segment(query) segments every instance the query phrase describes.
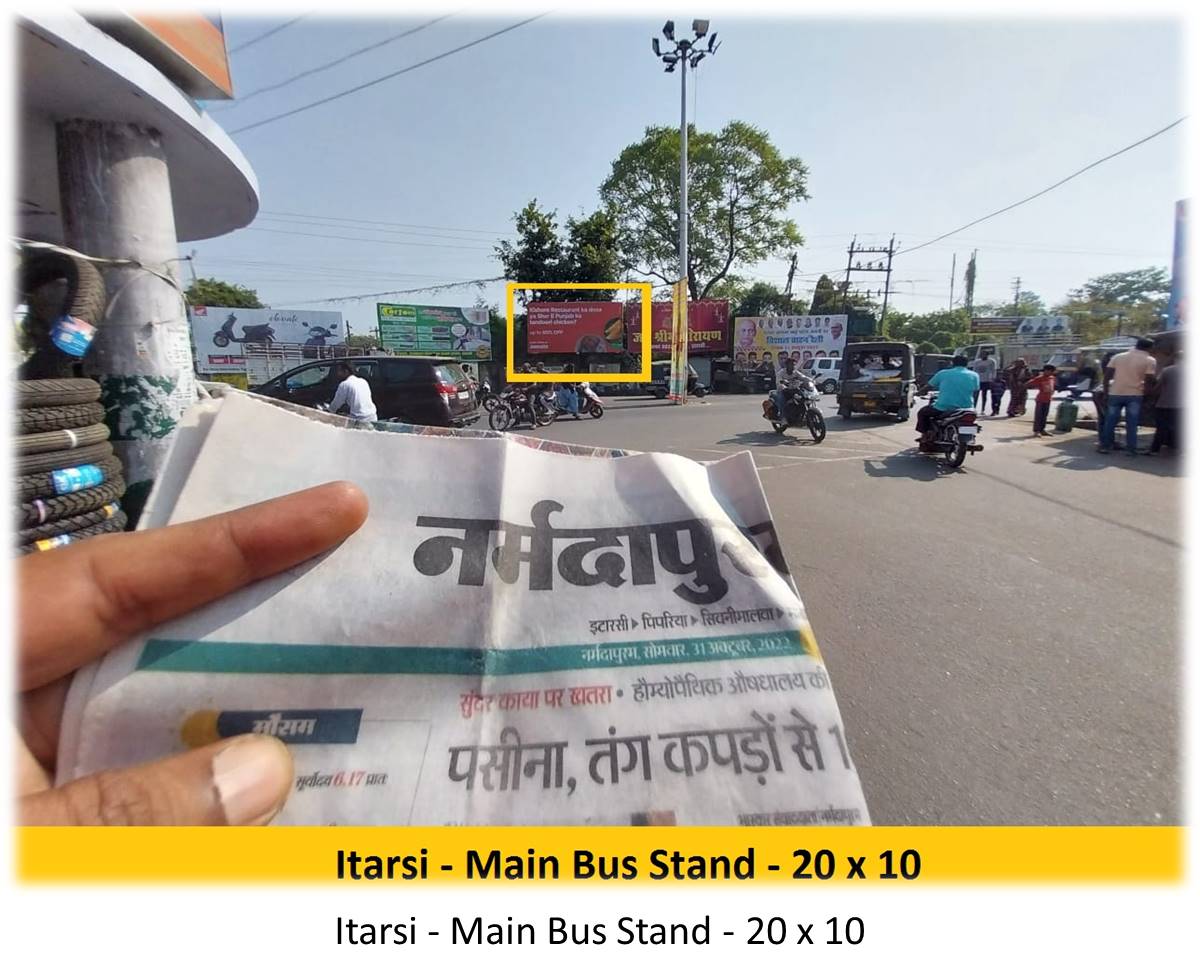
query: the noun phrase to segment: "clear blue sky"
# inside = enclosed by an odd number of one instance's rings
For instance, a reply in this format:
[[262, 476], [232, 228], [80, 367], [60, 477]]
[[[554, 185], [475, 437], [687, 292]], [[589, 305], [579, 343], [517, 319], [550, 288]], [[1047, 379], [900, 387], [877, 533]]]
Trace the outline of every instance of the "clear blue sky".
[[[339, 101], [235, 136], [259, 176], [264, 214], [248, 229], [197, 245], [197, 272], [254, 286], [268, 305], [343, 310], [357, 332], [374, 328], [374, 302], [313, 303], [314, 299], [501, 274], [490, 247], [512, 228], [511, 215], [533, 197], [563, 215], [591, 210], [614, 156], [651, 124], [678, 124], [678, 75], [664, 75], [649, 49], [663, 17], [603, 21], [547, 18]], [[707, 131], [739, 118], [766, 129], [780, 150], [808, 164], [810, 198], [792, 214], [807, 241], [799, 260], [799, 288], [810, 290], [816, 275], [843, 267], [849, 236], [913, 245], [1010, 203], [1183, 115], [1181, 28], [1171, 21], [742, 20], [714, 16], [722, 50], [700, 67], [694, 122]], [[1009, 297], [1013, 276], [1052, 303], [1094, 275], [1171, 261], [1173, 201], [1185, 195], [1182, 126], [1032, 203], [952, 239], [896, 259], [895, 306], [914, 313], [946, 307], [952, 254], [958, 252], [956, 303], [961, 302], [963, 266], [972, 248], [979, 250], [976, 302]], [[528, 16], [503, 19], [452, 18], [335, 68], [213, 113], [230, 131], [437, 54]], [[428, 20], [430, 16], [391, 21], [306, 19], [232, 56], [234, 84], [242, 95]], [[231, 49], [283, 21], [225, 18]], [[480, 293], [470, 288], [407, 300], [470, 306]], [[409, 229], [265, 214], [281, 212], [433, 227]], [[751, 271], [782, 285], [788, 264], [781, 258]], [[503, 289], [488, 288], [486, 301], [500, 301]]]

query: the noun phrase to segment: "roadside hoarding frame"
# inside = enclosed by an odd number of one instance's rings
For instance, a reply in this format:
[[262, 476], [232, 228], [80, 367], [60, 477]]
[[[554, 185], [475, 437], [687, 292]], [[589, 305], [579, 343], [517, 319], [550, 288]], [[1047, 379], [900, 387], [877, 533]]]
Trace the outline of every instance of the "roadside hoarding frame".
[[532, 283], [508, 282], [506, 286], [506, 332], [507, 336], [506, 369], [509, 382], [538, 383], [547, 381], [547, 375], [538, 373], [518, 373], [515, 368], [514, 338], [515, 324], [514, 303], [516, 290], [602, 290], [615, 291], [638, 289], [641, 293], [642, 323], [641, 333], [643, 354], [641, 370], [636, 373], [563, 372], [554, 374], [553, 379], [557, 382], [611, 383], [620, 382], [649, 382], [651, 378], [651, 360], [644, 353], [650, 349], [652, 285], [648, 282], [602, 283]]

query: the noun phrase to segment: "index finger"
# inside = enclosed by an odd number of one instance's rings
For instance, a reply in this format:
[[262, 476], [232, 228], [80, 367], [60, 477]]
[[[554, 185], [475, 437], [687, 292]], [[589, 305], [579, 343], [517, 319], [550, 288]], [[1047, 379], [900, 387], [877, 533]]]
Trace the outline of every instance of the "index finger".
[[18, 639], [20, 690], [30, 690], [63, 676], [142, 631], [212, 601], [250, 583], [283, 571], [340, 543], [364, 523], [368, 507], [364, 493], [351, 483], [333, 482], [212, 517], [160, 529], [100, 536], [57, 550], [25, 556], [17, 561]]

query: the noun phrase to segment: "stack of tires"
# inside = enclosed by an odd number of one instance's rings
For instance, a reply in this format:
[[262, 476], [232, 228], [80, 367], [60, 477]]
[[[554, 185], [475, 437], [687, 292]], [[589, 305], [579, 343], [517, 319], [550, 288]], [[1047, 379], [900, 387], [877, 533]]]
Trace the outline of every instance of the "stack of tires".
[[114, 454], [99, 399], [100, 385], [89, 379], [66, 378], [18, 381], [18, 433], [15, 438], [17, 486], [17, 544], [21, 554], [61, 547], [81, 539], [126, 528], [126, 516], [118, 503], [125, 489], [120, 462]]

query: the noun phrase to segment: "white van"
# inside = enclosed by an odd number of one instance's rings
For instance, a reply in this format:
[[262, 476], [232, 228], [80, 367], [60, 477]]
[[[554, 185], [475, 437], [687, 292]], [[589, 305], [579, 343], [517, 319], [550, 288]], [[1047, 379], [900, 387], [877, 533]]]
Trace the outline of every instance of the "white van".
[[822, 393], [829, 394], [837, 392], [841, 369], [841, 357], [822, 357], [805, 361], [801, 367], [801, 371], [813, 378], [817, 387]]

